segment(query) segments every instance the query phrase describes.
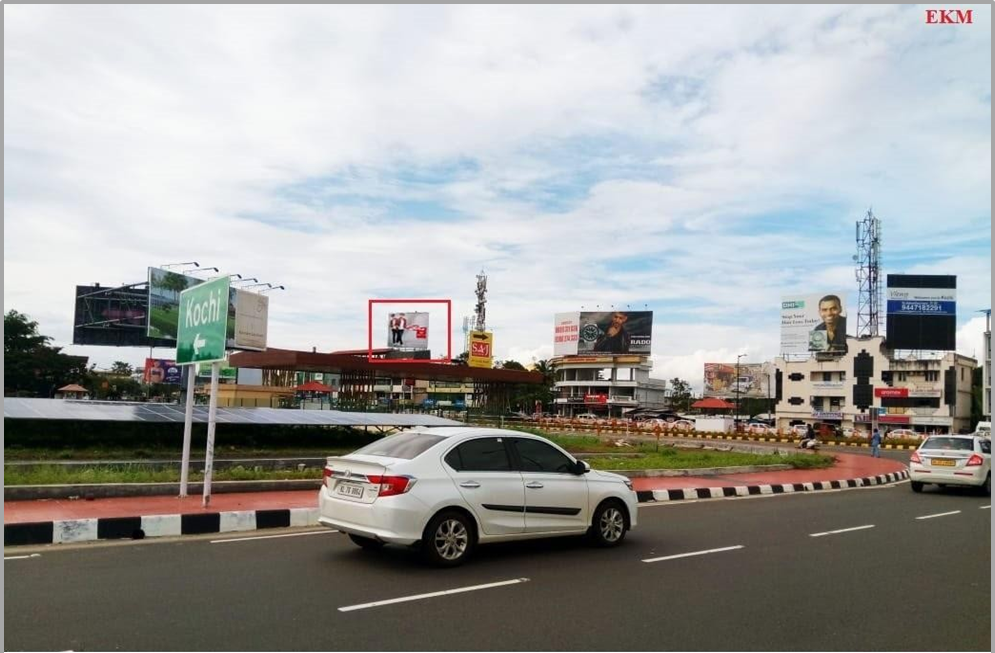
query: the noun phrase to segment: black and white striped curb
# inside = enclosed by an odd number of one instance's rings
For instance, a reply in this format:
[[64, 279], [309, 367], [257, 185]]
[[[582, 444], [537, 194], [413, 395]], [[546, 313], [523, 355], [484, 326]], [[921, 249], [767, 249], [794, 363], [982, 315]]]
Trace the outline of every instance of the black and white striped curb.
[[704, 499], [710, 499], [783, 494], [865, 487], [893, 483], [907, 479], [909, 473], [905, 471], [855, 479], [784, 484], [768, 484], [740, 486], [671, 489], [667, 490], [637, 491], [637, 498], [640, 503]]
[[26, 523], [4, 524], [4, 546], [68, 543], [110, 539], [143, 539], [147, 537], [163, 537], [196, 534], [222, 533], [274, 528], [312, 526], [318, 524], [318, 508], [293, 508], [289, 509], [275, 509], [122, 517], [60, 520]]

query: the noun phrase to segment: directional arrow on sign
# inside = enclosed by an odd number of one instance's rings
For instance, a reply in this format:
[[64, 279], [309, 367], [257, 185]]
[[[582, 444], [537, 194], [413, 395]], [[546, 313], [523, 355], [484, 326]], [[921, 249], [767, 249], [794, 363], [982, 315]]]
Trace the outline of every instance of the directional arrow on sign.
[[193, 343], [194, 351], [195, 355], [199, 355], [200, 348], [207, 344], [205, 339], [201, 338], [200, 333], [196, 333]]

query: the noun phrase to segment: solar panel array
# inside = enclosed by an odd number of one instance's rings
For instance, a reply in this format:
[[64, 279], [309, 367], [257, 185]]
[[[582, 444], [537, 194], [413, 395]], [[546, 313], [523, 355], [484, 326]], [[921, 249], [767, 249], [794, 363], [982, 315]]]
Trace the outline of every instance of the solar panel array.
[[[4, 419], [33, 419], [98, 421], [185, 422], [185, 406], [174, 404], [108, 402], [74, 400], [24, 398], [3, 398]], [[329, 410], [305, 410], [262, 408], [229, 408], [217, 407], [216, 423], [247, 424], [338, 426], [461, 426], [461, 422], [430, 415], [413, 414], [348, 412]], [[193, 423], [204, 423], [208, 421], [208, 406], [193, 406]]]

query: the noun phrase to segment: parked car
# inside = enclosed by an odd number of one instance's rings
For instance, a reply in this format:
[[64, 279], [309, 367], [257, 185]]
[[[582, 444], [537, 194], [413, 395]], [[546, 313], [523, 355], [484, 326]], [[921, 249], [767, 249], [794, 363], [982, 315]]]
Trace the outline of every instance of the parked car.
[[591, 413], [580, 413], [582, 414], [575, 415], [574, 418], [575, 419], [587, 421], [597, 421], [603, 418], [597, 414]]
[[909, 474], [911, 489], [915, 492], [921, 492], [925, 484], [974, 486], [980, 488], [990, 496], [991, 440], [975, 435], [937, 435], [928, 437], [910, 457]]
[[747, 432], [754, 435], [771, 435], [776, 433], [776, 429], [763, 422], [749, 422], [746, 426]]
[[922, 434], [916, 432], [910, 429], [903, 429], [892, 429], [885, 434], [885, 439], [893, 438], [894, 439], [901, 439], [918, 440], [922, 439]]
[[637, 500], [630, 479], [612, 473], [596, 471], [544, 438], [516, 431], [470, 427], [422, 427], [388, 436], [345, 456], [328, 458], [319, 495], [319, 524], [347, 533], [354, 543], [365, 549], [375, 549], [389, 543], [419, 547], [432, 564], [451, 567], [463, 563], [479, 543], [585, 534], [599, 547], [618, 546], [637, 522]]
[[792, 435], [796, 437], [805, 437], [808, 429], [808, 425], [804, 424], [797, 424], [790, 427], [789, 432]]

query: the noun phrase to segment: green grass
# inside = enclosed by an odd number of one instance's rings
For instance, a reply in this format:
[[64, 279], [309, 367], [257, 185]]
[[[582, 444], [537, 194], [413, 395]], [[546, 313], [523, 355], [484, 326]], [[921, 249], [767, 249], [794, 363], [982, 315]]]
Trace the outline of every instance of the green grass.
[[[833, 463], [833, 456], [803, 454], [779, 455], [707, 450], [688, 450], [661, 443], [658, 450], [656, 442], [649, 440], [630, 440], [631, 446], [621, 447], [592, 435], [552, 435], [527, 427], [516, 429], [546, 437], [571, 453], [609, 454], [588, 458], [593, 468], [605, 470], [691, 469], [753, 465], [788, 464], [795, 468], [827, 468]], [[26, 469], [5, 465], [4, 485], [179, 482], [179, 468], [155, 469], [146, 465], [123, 466], [105, 465], [63, 467], [56, 465], [45, 465]], [[140, 448], [92, 446], [80, 449], [15, 448], [5, 450], [6, 460], [147, 460], [154, 459], [179, 460], [181, 453], [178, 447], [146, 447]], [[217, 447], [215, 454], [218, 458], [324, 457], [331, 455], [343, 455], [355, 450], [356, 446], [337, 448], [299, 446], [282, 448], [241, 445]], [[252, 466], [214, 470], [214, 480], [253, 480], [320, 479], [320, 470], [312, 468], [299, 472], [295, 469], [255, 471]], [[198, 458], [203, 457], [203, 449], [197, 448], [191, 453]], [[202, 475], [191, 472], [191, 480], [202, 480]]]
[[663, 447], [659, 452], [643, 453], [638, 456], [615, 457], [617, 456], [593, 457], [587, 459], [593, 468], [604, 470], [687, 469], [757, 465], [787, 464], [797, 468], [825, 468], [831, 466], [834, 460], [832, 456], [801, 454], [794, 454], [783, 456], [775, 454], [767, 455], [733, 452], [703, 451], [688, 451]]
[[[161, 470], [137, 465], [128, 467], [104, 467], [66, 468], [59, 466], [41, 466], [25, 469], [5, 467], [4, 482], [5, 486], [24, 485], [61, 485], [84, 484], [135, 483], [161, 483], [180, 482], [180, 472], [178, 468]], [[275, 480], [290, 480], [307, 479], [318, 480], [322, 477], [320, 468], [312, 467], [300, 471], [296, 469], [257, 471], [251, 468], [238, 466], [233, 468], [215, 469], [211, 478], [216, 481]], [[198, 471], [191, 470], [190, 480], [195, 482], [203, 480], [203, 474]]]

